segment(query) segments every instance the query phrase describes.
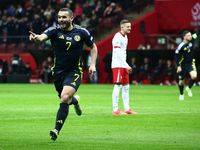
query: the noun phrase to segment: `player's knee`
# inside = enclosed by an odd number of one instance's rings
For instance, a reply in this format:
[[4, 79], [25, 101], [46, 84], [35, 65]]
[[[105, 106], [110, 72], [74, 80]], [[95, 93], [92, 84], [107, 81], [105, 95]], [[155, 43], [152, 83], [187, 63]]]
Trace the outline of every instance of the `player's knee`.
[[121, 82], [119, 83], [114, 83], [116, 84], [114, 85], [121, 86]]
[[180, 80], [179, 83], [180, 86], [183, 86], [184, 84], [183, 80]]
[[129, 84], [125, 84], [127, 85], [123, 85], [124, 90], [127, 92], [128, 92], [130, 87]]
[[190, 75], [192, 80], [196, 80], [197, 76], [197, 72], [196, 71], [192, 71], [191, 73], [190, 71]]
[[194, 76], [190, 78], [193, 80], [197, 80], [195, 79], [198, 77]]
[[68, 103], [69, 104], [71, 99], [70, 95], [66, 94], [65, 95], [61, 95], [61, 103]]
[[196, 80], [197, 76], [197, 74], [195, 74], [191, 76], [192, 81], [193, 80]]

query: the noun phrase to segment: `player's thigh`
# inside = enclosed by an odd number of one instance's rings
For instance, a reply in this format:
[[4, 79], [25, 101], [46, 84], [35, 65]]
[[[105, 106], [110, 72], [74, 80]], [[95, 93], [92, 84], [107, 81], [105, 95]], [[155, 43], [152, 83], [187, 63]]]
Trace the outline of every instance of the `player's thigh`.
[[121, 69], [123, 68], [112, 68], [113, 76], [113, 83], [121, 83], [122, 81], [122, 76]]
[[129, 74], [127, 69], [125, 68], [123, 68], [122, 73], [122, 84], [129, 84]]
[[181, 80], [185, 79], [186, 75], [187, 75], [188, 71], [185, 65], [182, 65], [181, 67], [182, 71], [178, 73], [178, 79]]
[[196, 79], [197, 75], [197, 71], [193, 70], [194, 71], [190, 71], [189, 73], [192, 79]]
[[62, 76], [60, 75], [55, 75], [55, 73], [52, 77], [54, 82], [54, 85], [59, 97], [61, 96], [61, 93], [63, 89]]
[[67, 86], [71, 87], [75, 89], [75, 91], [77, 91], [81, 83], [82, 76], [82, 72], [81, 72], [77, 70], [67, 73], [66, 74], [63, 81], [63, 87]]
[[196, 68], [194, 60], [189, 66], [188, 64], [188, 71], [191, 77], [192, 78], [196, 78], [197, 77], [197, 73]]

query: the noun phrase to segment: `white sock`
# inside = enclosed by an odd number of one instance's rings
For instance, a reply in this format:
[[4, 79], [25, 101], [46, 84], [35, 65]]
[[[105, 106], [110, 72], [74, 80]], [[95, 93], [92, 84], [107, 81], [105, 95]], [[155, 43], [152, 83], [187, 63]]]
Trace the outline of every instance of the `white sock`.
[[117, 111], [118, 109], [119, 93], [120, 93], [121, 85], [117, 85], [115, 84], [112, 95], [113, 109], [113, 111]]
[[129, 104], [129, 84], [124, 86], [123, 85], [122, 91], [122, 95], [124, 106], [125, 111], [129, 110], [130, 109]]

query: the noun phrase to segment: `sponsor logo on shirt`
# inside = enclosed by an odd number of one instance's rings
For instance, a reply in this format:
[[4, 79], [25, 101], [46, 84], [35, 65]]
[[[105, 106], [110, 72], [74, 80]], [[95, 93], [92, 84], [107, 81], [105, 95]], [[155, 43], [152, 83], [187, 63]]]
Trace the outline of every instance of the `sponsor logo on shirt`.
[[66, 37], [66, 40], [72, 40], [72, 37]]
[[58, 38], [63, 39], [64, 39], [64, 36], [62, 35]]

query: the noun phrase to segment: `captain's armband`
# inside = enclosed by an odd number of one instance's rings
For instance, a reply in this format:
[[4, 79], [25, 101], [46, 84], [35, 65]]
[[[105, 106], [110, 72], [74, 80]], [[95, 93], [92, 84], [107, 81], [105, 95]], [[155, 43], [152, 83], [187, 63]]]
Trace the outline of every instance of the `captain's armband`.
[[198, 37], [196, 33], [191, 36], [195, 39]]

